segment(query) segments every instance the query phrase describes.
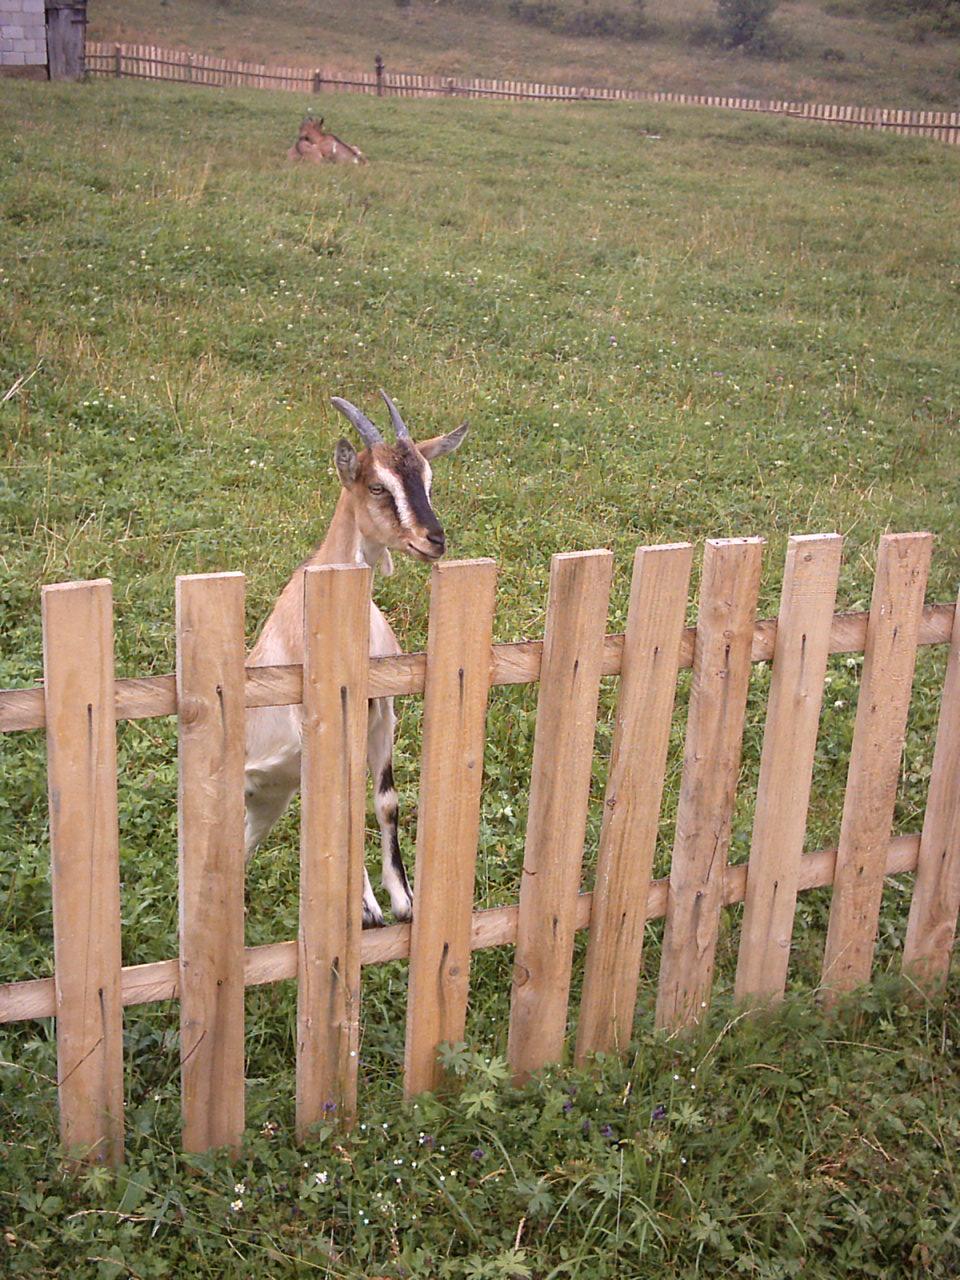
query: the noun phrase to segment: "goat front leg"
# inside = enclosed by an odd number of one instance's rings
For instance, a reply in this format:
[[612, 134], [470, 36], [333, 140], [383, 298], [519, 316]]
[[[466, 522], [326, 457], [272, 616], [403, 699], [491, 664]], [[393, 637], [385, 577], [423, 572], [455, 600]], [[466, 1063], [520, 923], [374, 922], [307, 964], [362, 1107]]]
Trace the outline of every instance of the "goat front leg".
[[392, 698], [370, 700], [368, 724], [368, 763], [373, 783], [375, 813], [380, 831], [382, 854], [382, 885], [389, 895], [393, 914], [398, 921], [409, 921], [412, 917], [412, 895], [400, 851], [397, 820], [398, 808], [392, 768], [392, 760], [395, 719]]

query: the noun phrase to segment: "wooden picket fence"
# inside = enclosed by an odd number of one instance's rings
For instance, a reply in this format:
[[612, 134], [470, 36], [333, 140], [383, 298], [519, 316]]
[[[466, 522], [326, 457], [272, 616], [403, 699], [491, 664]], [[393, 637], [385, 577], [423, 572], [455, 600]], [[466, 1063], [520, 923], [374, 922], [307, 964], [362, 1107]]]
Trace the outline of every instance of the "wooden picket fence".
[[[180, 577], [176, 584], [177, 673], [149, 679], [115, 679], [109, 580], [48, 586], [42, 591], [43, 686], [0, 692], [0, 731], [46, 728], [54, 931], [54, 977], [0, 986], [0, 1022], [56, 1016], [62, 1142], [81, 1157], [118, 1163], [124, 1151], [122, 1007], [179, 998], [184, 1149], [238, 1145], [244, 1126], [244, 989], [295, 977], [298, 983], [296, 1125], [302, 1138], [331, 1108], [348, 1123], [356, 1114], [361, 966], [410, 957], [404, 1072], [407, 1097], [440, 1083], [437, 1046], [463, 1038], [473, 949], [516, 944], [507, 1056], [518, 1080], [563, 1056], [576, 930], [589, 929], [574, 1055], [623, 1050], [632, 1035], [645, 921], [666, 917], [654, 1020], [670, 1030], [696, 1022], [710, 998], [721, 907], [744, 901], [735, 994], [748, 1007], [778, 999], [784, 991], [797, 892], [833, 884], [821, 982], [827, 1000], [870, 979], [884, 876], [917, 871], [902, 960], [913, 977], [936, 988], [946, 977], [960, 902], [960, 609], [923, 602], [933, 539], [920, 532], [882, 537], [869, 613], [834, 613], [842, 540], [838, 535], [797, 536], [789, 540], [778, 619], [755, 620], [763, 539], [708, 540], [704, 552], [697, 625], [685, 628], [692, 549], [689, 543], [640, 548], [636, 551], [625, 635], [605, 634], [613, 556], [600, 550], [553, 557], [543, 641], [492, 645], [496, 568], [490, 559], [433, 566], [427, 653], [368, 659], [370, 570], [337, 565], [305, 572], [303, 666], [245, 668], [244, 577], [236, 573]], [[116, 721], [177, 715], [179, 732], [179, 956], [159, 963], [122, 966], [118, 849]], [[298, 704], [303, 707], [299, 939], [244, 948], [244, 708]], [[361, 930], [367, 702], [373, 696], [419, 694], [424, 698], [413, 923]], [[475, 912], [474, 885], [488, 695], [492, 685], [540, 683], [519, 904]], [[802, 852], [828, 654], [865, 652], [838, 848]], [[917, 645], [950, 646], [923, 833], [890, 838]], [[773, 661], [749, 865], [727, 865], [751, 664]], [[599, 692], [602, 675], [620, 675], [594, 892], [579, 892]], [[651, 880], [678, 671], [693, 668], [670, 878]]]
[[86, 68], [89, 75], [123, 77], [223, 87], [247, 87], [287, 90], [306, 94], [333, 91], [404, 97], [449, 97], [514, 101], [565, 102], [626, 101], [668, 103], [749, 111], [907, 135], [927, 137], [954, 144], [960, 143], [960, 111], [915, 111], [893, 108], [810, 103], [782, 100], [616, 88], [572, 86], [491, 78], [459, 78], [408, 72], [388, 72], [379, 57], [373, 71], [347, 73], [331, 68], [275, 67], [142, 44], [115, 44], [91, 41], [86, 44]]

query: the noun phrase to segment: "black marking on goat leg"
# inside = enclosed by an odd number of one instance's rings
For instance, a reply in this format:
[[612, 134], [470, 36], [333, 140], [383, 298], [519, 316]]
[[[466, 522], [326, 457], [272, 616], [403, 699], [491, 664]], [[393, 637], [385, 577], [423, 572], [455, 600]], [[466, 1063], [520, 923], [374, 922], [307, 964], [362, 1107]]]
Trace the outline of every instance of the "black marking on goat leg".
[[385, 926], [385, 920], [378, 907], [378, 914], [374, 915], [372, 911], [364, 904], [362, 910], [362, 928], [365, 930], [369, 928], [379, 928]]
[[[394, 778], [392, 769], [392, 765], [389, 761], [381, 772], [378, 784], [378, 791], [382, 795], [394, 790]], [[394, 816], [396, 811], [394, 808]]]
[[391, 865], [408, 895], [412, 896], [400, 849], [395, 818], [390, 828]]

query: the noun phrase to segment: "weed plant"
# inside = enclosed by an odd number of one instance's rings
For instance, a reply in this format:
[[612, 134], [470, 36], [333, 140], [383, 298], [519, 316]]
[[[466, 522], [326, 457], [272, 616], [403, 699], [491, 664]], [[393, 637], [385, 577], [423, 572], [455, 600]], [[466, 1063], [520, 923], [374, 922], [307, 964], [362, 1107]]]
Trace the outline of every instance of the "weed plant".
[[[839, 530], [847, 538], [839, 608], [867, 608], [877, 539], [885, 529], [929, 528], [938, 536], [929, 599], [953, 600], [960, 575], [956, 227], [949, 217], [960, 159], [946, 147], [782, 121], [633, 106], [540, 108], [336, 98], [327, 120], [372, 158], [364, 169], [287, 167], [282, 158], [305, 104], [289, 96], [120, 85], [0, 85], [0, 392], [26, 379], [0, 409], [0, 686], [31, 685], [41, 672], [38, 591], [42, 583], [107, 575], [115, 583], [118, 675], [172, 671], [175, 574], [244, 569], [251, 638], [292, 568], [322, 535], [337, 495], [330, 454], [343, 428], [328, 399], [338, 393], [373, 411], [382, 385], [424, 436], [471, 418], [469, 442], [436, 473], [435, 499], [455, 557], [493, 555], [501, 564], [496, 639], [542, 635], [550, 554], [606, 544], [617, 556], [609, 629], [622, 630], [635, 545], [751, 533], [768, 538], [760, 613], [775, 613], [787, 534]], [[332, 1132], [301, 1158], [288, 1144], [296, 998], [289, 982], [248, 992], [249, 1166], [209, 1160], [198, 1177], [176, 1155], [177, 1009], [165, 1004], [127, 1011], [129, 1173], [63, 1182], [56, 1157], [51, 1025], [13, 1024], [0, 1036], [4, 1215], [14, 1239], [0, 1266], [57, 1275], [401, 1275], [693, 1275], [945, 1275], [956, 1269], [954, 1016], [873, 994], [847, 1029], [811, 1013], [830, 891], [801, 897], [785, 1019], [730, 1029], [708, 1059], [649, 1034], [661, 927], [649, 928], [633, 1065], [602, 1064], [599, 1087], [561, 1071], [514, 1095], [496, 1079], [505, 1045], [510, 949], [475, 955], [467, 1043], [451, 1060], [480, 1102], [433, 1101], [417, 1116], [398, 1105], [405, 966], [365, 970], [362, 1129], [336, 1151]], [[124, 963], [176, 954], [175, 730], [169, 720], [120, 726]], [[49, 975], [52, 949], [43, 737], [30, 733], [0, 737], [0, 981]], [[491, 695], [478, 861], [478, 906], [517, 899], [537, 690], [520, 686]], [[861, 659], [842, 654], [830, 661], [808, 834], [810, 849], [836, 843]], [[248, 944], [296, 936], [296, 808], [248, 870]], [[918, 662], [895, 830], [918, 830], [929, 774], [944, 651], [924, 650]], [[731, 857], [747, 857], [769, 670], [752, 679]], [[407, 650], [425, 643], [427, 580], [405, 563], [376, 590]], [[403, 699], [396, 767], [406, 848], [415, 828], [420, 702]], [[603, 688], [583, 879], [591, 885], [616, 686]], [[899, 877], [885, 891], [876, 973], [897, 974], [910, 877]], [[656, 872], [669, 866], [689, 679], [680, 678]], [[718, 1037], [736, 958], [738, 909], [724, 912], [718, 958]], [[418, 1159], [420, 1130], [444, 1147], [410, 1183], [388, 1161]], [[693, 1068], [698, 1119], [682, 1119], [668, 1082]], [[376, 1207], [401, 1176], [397, 1217]]]
[[27, 1062], [44, 1060], [31, 1046], [0, 1096], [5, 1147], [0, 1193], [5, 1234], [0, 1264], [10, 1276], [237, 1278], [289, 1276], [454, 1278], [461, 1280], [725, 1276], [949, 1280], [960, 1265], [956, 1152], [960, 1133], [957, 1002], [935, 1008], [903, 1003], [903, 992], [888, 985], [828, 1016], [793, 999], [778, 1013], [748, 1020], [719, 1004], [693, 1037], [673, 1041], [643, 1032], [622, 1062], [601, 1058], [586, 1071], [550, 1068], [521, 1089], [509, 1086], [505, 1060], [456, 1045], [441, 1052], [455, 1089], [404, 1107], [389, 1087], [373, 1091], [361, 1123], [347, 1136], [338, 1129], [334, 1112], [301, 1149], [292, 1145], [292, 1077], [288, 1069], [258, 1096], [240, 1155], [179, 1156], [175, 1088], [154, 1052], [139, 1055], [126, 1167], [117, 1174], [98, 1167], [73, 1176], [35, 1140], [55, 1126], [50, 1090], [40, 1091]]

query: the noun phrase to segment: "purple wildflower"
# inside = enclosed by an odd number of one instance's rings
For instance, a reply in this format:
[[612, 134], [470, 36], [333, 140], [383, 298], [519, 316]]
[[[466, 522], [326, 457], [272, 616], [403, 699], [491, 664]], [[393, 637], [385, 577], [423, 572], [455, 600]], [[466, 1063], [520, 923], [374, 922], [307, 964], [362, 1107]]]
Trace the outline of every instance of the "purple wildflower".
[[662, 1104], [659, 1104], [653, 1108], [651, 1115], [651, 1119], [655, 1121], [665, 1119], [667, 1112], [666, 1106]]
[[475, 1161], [479, 1161], [483, 1159], [485, 1155], [485, 1150], [481, 1147], [477, 1147], [470, 1152], [471, 1156]]

